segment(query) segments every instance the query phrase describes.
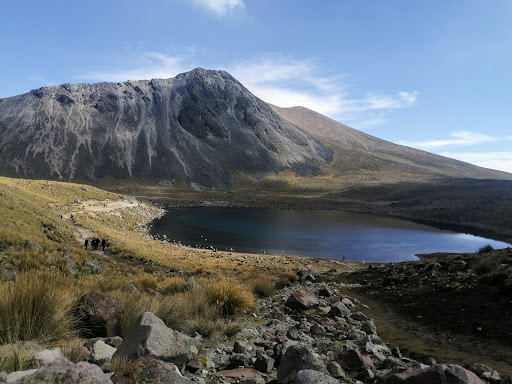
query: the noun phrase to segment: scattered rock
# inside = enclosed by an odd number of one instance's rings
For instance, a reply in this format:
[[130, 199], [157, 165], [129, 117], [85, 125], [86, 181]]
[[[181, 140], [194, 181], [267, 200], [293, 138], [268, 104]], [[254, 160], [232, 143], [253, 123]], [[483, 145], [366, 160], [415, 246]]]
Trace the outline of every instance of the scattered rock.
[[291, 309], [305, 310], [318, 307], [319, 306], [319, 302], [317, 298], [309, 289], [304, 288], [299, 290], [292, 293], [290, 297], [286, 300], [285, 306]]
[[20, 380], [26, 376], [28, 376], [32, 375], [37, 372], [37, 369], [30, 369], [32, 370], [18, 371], [12, 372], [7, 375], [5, 381], [7, 383], [13, 383], [19, 380]]
[[266, 373], [270, 373], [274, 367], [275, 361], [276, 360], [272, 358], [266, 354], [262, 353], [258, 353], [256, 359], [254, 363], [254, 368], [259, 371], [262, 372]]
[[235, 341], [233, 349], [234, 352], [240, 354], [244, 354], [249, 352], [253, 350], [253, 347], [249, 345], [246, 341], [238, 340], [239, 341]]
[[329, 287], [324, 287], [319, 290], [318, 295], [322, 297], [330, 297], [334, 295], [333, 290]]
[[277, 372], [277, 384], [285, 384], [292, 383], [295, 379], [299, 371], [304, 370], [315, 370], [327, 374], [326, 368], [316, 355], [311, 352], [305, 345], [293, 345], [288, 348], [286, 352], [282, 357]]
[[68, 272], [71, 276], [77, 276], [79, 272], [79, 270], [75, 263], [73, 261], [69, 256], [70, 255], [64, 255], [62, 258], [65, 264], [65, 267]]
[[91, 362], [99, 366], [101, 366], [111, 361], [113, 356], [117, 349], [107, 344], [103, 340], [99, 340], [94, 343], [91, 349]]
[[77, 315], [80, 321], [81, 327], [85, 336], [94, 337], [111, 337], [120, 335], [120, 328], [121, 320], [124, 310], [122, 303], [117, 299], [111, 296], [101, 293], [91, 292], [82, 297], [78, 305]]
[[101, 265], [97, 262], [93, 260], [86, 260], [83, 262], [83, 266], [90, 268], [95, 274], [102, 274], [102, 269]]
[[335, 378], [344, 378], [346, 375], [343, 369], [337, 362], [333, 361], [330, 361], [326, 368], [329, 373], [329, 374]]
[[439, 364], [426, 369], [412, 368], [406, 370], [402, 372], [394, 371], [383, 377], [380, 384], [429, 384], [433, 383], [440, 384], [483, 384], [485, 383], [472, 372], [457, 365]]
[[250, 368], [237, 368], [239, 369], [226, 370], [220, 371], [216, 373], [216, 376], [231, 378], [246, 378], [261, 377], [261, 373], [258, 371], [254, 369]]
[[129, 363], [123, 368], [115, 372], [111, 379], [114, 384], [150, 383], [164, 383], [183, 384], [190, 383], [190, 381], [184, 378], [178, 369], [174, 364], [158, 360], [148, 356], [143, 356]]
[[368, 318], [364, 313], [360, 312], [354, 312], [349, 315], [349, 318], [358, 321], [364, 321], [368, 320]]
[[339, 384], [338, 380], [330, 376], [318, 371], [314, 370], [302, 370], [297, 373], [296, 380], [292, 382], [295, 384]]
[[331, 305], [331, 310], [330, 308], [329, 314], [333, 316], [344, 317], [346, 317], [350, 315], [351, 311], [340, 301], [337, 302]]
[[97, 365], [92, 364], [85, 362], [81, 362], [74, 364], [68, 360], [62, 357], [59, 357], [50, 364], [36, 370], [35, 373], [27, 375], [16, 381], [16, 384], [37, 384], [41, 383], [50, 384], [74, 384], [78, 383], [83, 384], [112, 384], [112, 382], [102, 371]]
[[15, 281], [16, 279], [16, 271], [13, 270], [0, 268], [0, 281]]
[[33, 360], [34, 366], [38, 368], [49, 364], [55, 361], [56, 358], [62, 357], [62, 353], [59, 347], [51, 350], [44, 350], [36, 353]]
[[175, 364], [181, 369], [192, 358], [196, 356], [197, 352], [195, 346], [197, 340], [171, 329], [166, 326], [162, 320], [150, 312], [144, 312], [136, 321], [128, 331], [124, 338], [122, 343], [114, 356], [117, 357], [126, 357], [130, 359], [145, 356], [149, 356], [161, 360]]
[[126, 291], [133, 294], [138, 294], [140, 293], [136, 286], [133, 284], [129, 284], [123, 289]]
[[349, 350], [344, 354], [340, 355], [338, 358], [338, 363], [344, 368], [354, 370], [373, 369], [374, 367], [373, 362], [369, 356], [362, 355], [360, 351], [357, 348]]
[[311, 282], [315, 280], [315, 278], [311, 270], [301, 270], [297, 272], [298, 277], [301, 282], [306, 281], [311, 281]]
[[373, 321], [374, 320], [367, 320], [363, 322], [360, 329], [368, 334], [372, 334], [376, 335], [377, 331], [376, 327]]

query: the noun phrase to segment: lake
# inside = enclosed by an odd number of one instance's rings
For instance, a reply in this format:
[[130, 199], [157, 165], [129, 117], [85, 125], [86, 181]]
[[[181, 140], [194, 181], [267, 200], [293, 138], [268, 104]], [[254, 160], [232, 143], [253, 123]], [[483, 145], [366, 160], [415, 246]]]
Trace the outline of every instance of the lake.
[[342, 259], [344, 255], [347, 260], [373, 262], [395, 262], [417, 260], [415, 254], [439, 252], [474, 252], [483, 246], [489, 244], [495, 248], [505, 248], [512, 245], [506, 243], [475, 236], [442, 230], [404, 220], [375, 215], [336, 211], [277, 210], [267, 209], [210, 207], [170, 208], [166, 214], [152, 223], [151, 233], [188, 246], [214, 247], [221, 251], [232, 249], [237, 252], [296, 255], [337, 259]]

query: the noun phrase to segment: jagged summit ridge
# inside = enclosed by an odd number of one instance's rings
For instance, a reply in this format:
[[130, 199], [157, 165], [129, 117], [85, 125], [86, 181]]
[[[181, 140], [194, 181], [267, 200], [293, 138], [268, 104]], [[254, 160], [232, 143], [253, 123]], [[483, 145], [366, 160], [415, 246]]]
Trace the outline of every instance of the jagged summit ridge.
[[288, 169], [304, 174], [317, 172], [320, 164], [331, 161], [333, 152], [317, 140], [278, 115], [265, 103], [253, 95], [227, 72], [198, 68], [172, 78], [116, 83], [74, 84], [40, 88], [23, 95], [0, 100], [0, 169], [3, 174], [75, 180], [93, 180], [108, 176], [116, 178], [138, 177], [164, 183], [182, 180], [199, 188], [233, 187], [233, 171], [256, 177]]

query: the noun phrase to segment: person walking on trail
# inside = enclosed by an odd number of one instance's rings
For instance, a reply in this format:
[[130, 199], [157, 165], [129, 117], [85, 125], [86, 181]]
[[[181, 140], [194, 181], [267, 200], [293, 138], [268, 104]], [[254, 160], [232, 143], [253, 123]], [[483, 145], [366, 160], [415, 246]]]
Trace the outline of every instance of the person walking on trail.
[[105, 239], [104, 238], [101, 242], [103, 252], [104, 250], [105, 252], [105, 248], [107, 243]]
[[88, 248], [89, 240], [87, 239], [86, 238], [84, 242], [85, 250], [89, 249]]

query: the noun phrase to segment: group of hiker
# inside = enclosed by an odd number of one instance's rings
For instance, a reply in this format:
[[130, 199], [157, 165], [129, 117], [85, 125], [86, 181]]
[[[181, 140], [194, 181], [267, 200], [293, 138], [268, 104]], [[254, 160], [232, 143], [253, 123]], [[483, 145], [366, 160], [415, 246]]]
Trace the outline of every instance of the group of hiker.
[[[98, 249], [101, 243], [102, 249], [102, 251], [105, 251], [105, 248], [107, 244], [107, 241], [104, 239], [100, 241], [100, 239], [96, 238], [95, 238], [90, 241], [92, 251], [93, 250], [98, 250]], [[88, 249], [89, 241], [89, 239], [85, 239], [84, 244], [86, 250]]]

